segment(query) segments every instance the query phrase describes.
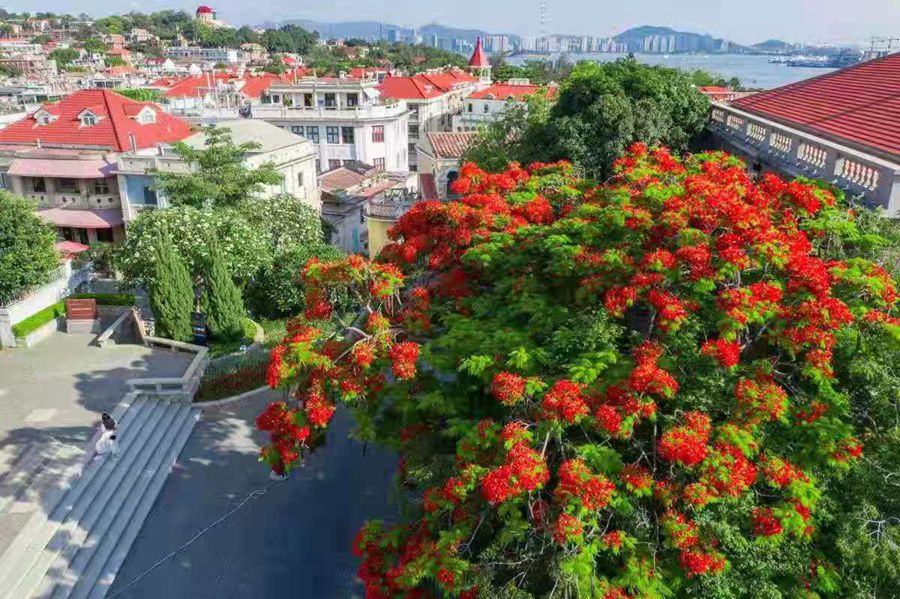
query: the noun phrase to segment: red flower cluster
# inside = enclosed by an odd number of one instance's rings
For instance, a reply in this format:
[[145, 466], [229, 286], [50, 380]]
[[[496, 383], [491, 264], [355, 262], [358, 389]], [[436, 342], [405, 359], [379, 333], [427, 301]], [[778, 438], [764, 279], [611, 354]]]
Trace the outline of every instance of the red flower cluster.
[[670, 398], [677, 393], [679, 386], [676, 380], [666, 371], [657, 366], [657, 362], [662, 355], [663, 351], [662, 347], [655, 343], [647, 341], [634, 350], [634, 356], [637, 366], [631, 373], [628, 380], [629, 388], [638, 393], [648, 393]]
[[526, 381], [523, 377], [506, 372], [499, 372], [494, 378], [491, 388], [491, 392], [495, 399], [505, 405], [512, 406], [524, 399]]
[[549, 470], [541, 454], [530, 447], [525, 443], [518, 443], [508, 451], [505, 463], [487, 473], [482, 481], [482, 493], [485, 499], [492, 505], [497, 505], [521, 494], [542, 487], [549, 480]]
[[582, 393], [583, 385], [564, 379], [556, 382], [545, 394], [542, 403], [545, 417], [551, 420], [560, 420], [571, 424], [590, 411]]
[[758, 507], [753, 509], [752, 514], [752, 520], [753, 532], [758, 536], [773, 536], [781, 534], [784, 528], [780, 520], [774, 514], [772, 509], [768, 507]]
[[571, 514], [565, 512], [560, 514], [554, 527], [553, 538], [558, 544], [563, 545], [567, 543], [581, 538], [583, 534], [583, 526], [580, 520]]
[[601, 474], [593, 474], [582, 459], [572, 459], [563, 462], [557, 472], [559, 479], [559, 483], [555, 491], [555, 496], [562, 504], [576, 499], [585, 509], [593, 511], [606, 507], [611, 499], [615, 489], [615, 485]]
[[685, 425], [673, 427], [664, 432], [658, 444], [658, 453], [663, 459], [681, 464], [689, 467], [699, 464], [706, 458], [708, 451], [707, 445], [711, 428], [710, 416], [699, 412], [694, 411], [685, 413], [684, 417]]
[[731, 368], [737, 365], [740, 361], [740, 357], [741, 347], [739, 343], [722, 339], [714, 339], [704, 343], [701, 349], [703, 353], [717, 360], [720, 365], [726, 368]]
[[390, 357], [392, 361], [392, 371], [397, 378], [403, 380], [415, 378], [416, 372], [416, 363], [418, 359], [420, 348], [419, 344], [409, 341], [394, 344], [390, 351]]

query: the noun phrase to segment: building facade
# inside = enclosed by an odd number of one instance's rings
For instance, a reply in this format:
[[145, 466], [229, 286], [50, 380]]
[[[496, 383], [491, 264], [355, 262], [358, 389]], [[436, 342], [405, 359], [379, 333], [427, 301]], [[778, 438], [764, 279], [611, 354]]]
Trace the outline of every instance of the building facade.
[[418, 170], [415, 146], [427, 132], [451, 130], [453, 116], [462, 110], [464, 98], [476, 90], [479, 80], [458, 69], [450, 69], [442, 71], [429, 72], [407, 77], [385, 77], [379, 87], [383, 97], [406, 102], [410, 110], [408, 125], [408, 142], [409, 170], [414, 171]]
[[158, 146], [185, 139], [193, 133], [189, 124], [166, 113], [153, 103], [133, 101], [108, 90], [95, 89], [75, 92], [57, 103], [44, 105], [32, 114], [0, 130], [0, 181], [5, 188], [36, 201], [38, 215], [56, 227], [60, 239], [86, 244], [102, 241], [118, 241], [124, 237], [122, 199], [116, 173], [117, 155], [126, 152], [155, 153]]
[[386, 171], [407, 171], [409, 162], [408, 132], [409, 110], [405, 102], [382, 98], [374, 79], [332, 78], [308, 78], [296, 82], [272, 84], [261, 96], [261, 103], [252, 106], [252, 117], [261, 119], [308, 139], [316, 150], [319, 173], [331, 170], [349, 161], [358, 161]]
[[900, 121], [894, 116], [900, 105], [900, 54], [894, 54], [822, 76], [738, 99], [730, 103], [713, 102], [708, 129], [712, 135], [712, 146], [742, 157], [754, 172], [773, 171], [790, 177], [803, 176], [832, 183], [866, 206], [884, 209], [887, 216], [900, 217]]
[[[271, 164], [282, 177], [282, 181], [261, 191], [261, 195], [288, 194], [321, 213], [321, 206], [315, 168], [315, 154], [311, 144], [305, 139], [262, 121], [246, 119], [217, 122], [215, 126], [228, 129], [235, 144], [253, 143], [259, 147], [246, 153], [243, 162], [249, 169], [257, 168], [266, 163]], [[118, 156], [116, 174], [121, 199], [123, 218], [126, 223], [135, 218], [140, 211], [147, 209], [161, 209], [169, 206], [167, 199], [155, 191], [153, 179], [146, 173], [152, 169], [167, 172], [188, 173], [188, 165], [168, 146], [160, 146], [155, 154], [128, 152]], [[205, 147], [205, 134], [200, 131], [182, 141], [190, 147], [201, 150]]]
[[527, 79], [512, 79], [505, 83], [498, 83], [477, 91], [464, 98], [461, 112], [453, 117], [452, 130], [456, 132], [469, 131], [475, 131], [480, 126], [499, 119], [513, 106], [524, 106], [528, 96], [545, 93], [549, 99], [555, 98], [558, 87], [543, 88], [536, 85], [531, 85]]

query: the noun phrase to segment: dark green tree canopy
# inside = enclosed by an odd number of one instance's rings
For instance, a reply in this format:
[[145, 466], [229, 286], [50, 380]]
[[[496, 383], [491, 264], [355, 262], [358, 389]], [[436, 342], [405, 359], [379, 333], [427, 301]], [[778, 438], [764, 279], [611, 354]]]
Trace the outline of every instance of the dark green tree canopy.
[[53, 269], [57, 266], [59, 257], [55, 247], [55, 234], [53, 228], [47, 225], [34, 213], [32, 204], [26, 199], [0, 190], [0, 303], [4, 303], [31, 287], [47, 282]]

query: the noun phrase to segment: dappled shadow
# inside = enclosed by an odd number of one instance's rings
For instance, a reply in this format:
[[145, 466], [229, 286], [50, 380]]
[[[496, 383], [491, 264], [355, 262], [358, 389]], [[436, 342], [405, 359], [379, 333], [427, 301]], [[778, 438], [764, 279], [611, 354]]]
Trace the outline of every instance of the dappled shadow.
[[[364, 596], [354, 576], [358, 564], [351, 553], [352, 540], [365, 519], [391, 517], [396, 513], [389, 500], [397, 458], [385, 450], [364, 446], [347, 438], [352, 422], [349, 411], [339, 410], [325, 442], [286, 482], [270, 482], [267, 468], [257, 460], [259, 448], [266, 436], [255, 429], [253, 421], [275, 394], [267, 392], [220, 412], [207, 412], [195, 429], [117, 577], [108, 597], [154, 598], [163, 597], [258, 598], [287, 596], [324, 598]], [[246, 500], [244, 506], [213, 527], [184, 549], [139, 579], [155, 563], [178, 548]]]

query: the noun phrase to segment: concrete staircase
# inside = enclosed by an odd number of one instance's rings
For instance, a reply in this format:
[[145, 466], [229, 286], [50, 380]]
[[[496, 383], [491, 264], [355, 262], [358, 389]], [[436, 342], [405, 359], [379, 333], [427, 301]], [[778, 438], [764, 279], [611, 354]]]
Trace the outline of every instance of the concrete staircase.
[[[12, 469], [0, 480], [0, 513], [18, 508], [18, 513], [28, 514], [14, 539], [0, 548], [0, 599], [88, 597], [101, 598], [105, 596], [200, 414], [199, 410], [186, 403], [130, 393], [112, 415], [119, 421], [119, 458], [97, 458], [85, 465], [79, 477], [84, 451], [68, 446], [55, 447], [49, 458], [45, 453], [6, 458]], [[0, 455], [0, 472], [4, 472], [3, 459]]]

